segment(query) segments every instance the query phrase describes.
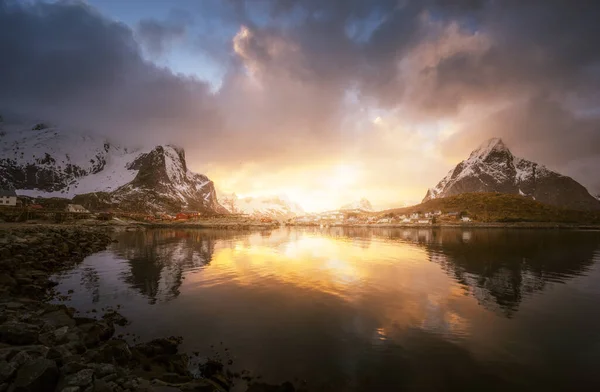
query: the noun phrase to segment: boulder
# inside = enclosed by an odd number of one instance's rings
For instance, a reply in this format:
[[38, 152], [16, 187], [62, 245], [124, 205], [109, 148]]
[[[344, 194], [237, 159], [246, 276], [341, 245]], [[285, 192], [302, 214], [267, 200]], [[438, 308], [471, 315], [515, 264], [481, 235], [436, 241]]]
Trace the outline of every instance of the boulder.
[[93, 351], [87, 351], [86, 355], [90, 361], [119, 365], [123, 366], [128, 364], [132, 357], [132, 354], [127, 343], [123, 340], [114, 339], [109, 341], [102, 347]]
[[19, 351], [11, 358], [10, 363], [14, 364], [17, 368], [28, 362], [32, 359], [29, 355], [29, 354], [24, 351]]
[[73, 386], [84, 387], [92, 383], [94, 374], [94, 369], [83, 369], [73, 374], [66, 376], [64, 380], [64, 386]]
[[103, 322], [95, 322], [93, 323], [80, 325], [80, 329], [84, 335], [83, 340], [84, 345], [89, 348], [97, 346], [100, 342], [105, 341], [111, 338], [115, 331], [114, 327], [111, 323]]
[[42, 320], [48, 325], [55, 328], [63, 327], [67, 326], [68, 327], [74, 327], [76, 324], [75, 320], [64, 310], [57, 310], [52, 312], [47, 313], [42, 316]]
[[15, 380], [9, 388], [9, 392], [39, 392], [52, 391], [55, 389], [59, 376], [58, 370], [54, 361], [42, 358], [37, 358], [23, 365], [18, 371]]
[[103, 378], [109, 375], [117, 373], [117, 369], [114, 365], [107, 363], [90, 363], [86, 366], [95, 370], [95, 375], [99, 378]]
[[15, 373], [18, 367], [14, 364], [6, 361], [1, 361], [0, 364], [0, 384], [4, 383], [10, 380]]
[[289, 382], [279, 385], [272, 385], [263, 383], [259, 383], [253, 384], [248, 388], [246, 392], [295, 392], [295, 387]]
[[86, 365], [76, 361], [70, 361], [66, 363], [60, 368], [61, 373], [64, 374], [69, 375], [74, 374], [78, 372], [87, 368], [87, 366]]
[[81, 388], [77, 386], [68, 386], [70, 387], [66, 387], [60, 390], [60, 392], [80, 392], [81, 390]]
[[35, 325], [16, 322], [11, 322], [0, 325], [0, 342], [16, 345], [27, 345], [36, 343], [38, 339], [39, 327]]
[[136, 345], [135, 348], [137, 351], [148, 357], [153, 357], [159, 355], [168, 355], [177, 354], [178, 350], [178, 345], [181, 343], [182, 339], [178, 337], [171, 337], [165, 338], [155, 339], [147, 343]]
[[172, 384], [181, 384], [186, 383], [191, 381], [192, 379], [190, 376], [177, 374], [178, 373], [164, 373], [158, 377], [158, 379], [167, 383]]
[[116, 383], [110, 381], [98, 380], [94, 382], [94, 385], [86, 389], [85, 392], [115, 392], [113, 391], [121, 390]]
[[1, 273], [0, 276], [0, 285], [7, 287], [11, 287], [11, 288], [17, 285], [17, 282], [12, 276], [7, 273]]
[[46, 346], [40, 345], [33, 345], [29, 346], [20, 346], [14, 347], [14, 351], [17, 353], [11, 358], [11, 362], [18, 361], [22, 364], [26, 362], [31, 358], [38, 358], [36, 357], [46, 358], [50, 349]]
[[126, 318], [119, 313], [113, 310], [111, 310], [107, 312], [102, 316], [103, 319], [113, 323], [120, 326], [124, 326], [128, 324], [129, 322]]

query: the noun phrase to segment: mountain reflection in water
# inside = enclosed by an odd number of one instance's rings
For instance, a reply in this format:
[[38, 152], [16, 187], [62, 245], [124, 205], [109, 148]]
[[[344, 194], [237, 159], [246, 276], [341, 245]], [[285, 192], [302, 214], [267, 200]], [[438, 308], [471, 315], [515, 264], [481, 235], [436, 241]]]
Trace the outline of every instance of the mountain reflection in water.
[[279, 382], [298, 377], [308, 379], [315, 390], [368, 390], [379, 387], [401, 387], [407, 390], [534, 388], [544, 384], [551, 389], [570, 386], [573, 381], [596, 383], [594, 363], [600, 360], [600, 319], [597, 310], [600, 305], [600, 273], [594, 264], [599, 258], [600, 233], [579, 231], [478, 229], [468, 230], [372, 229], [365, 228], [283, 229], [254, 233], [212, 230], [149, 230], [116, 234], [117, 243], [105, 252], [89, 257], [79, 268], [61, 277], [59, 288], [66, 290], [82, 283], [70, 303], [83, 311], [102, 306], [124, 305], [123, 313], [133, 321], [129, 328], [146, 339], [163, 335], [183, 335], [185, 349], [205, 351], [223, 340], [237, 357], [233, 368], [246, 368], [263, 375], [268, 381]]

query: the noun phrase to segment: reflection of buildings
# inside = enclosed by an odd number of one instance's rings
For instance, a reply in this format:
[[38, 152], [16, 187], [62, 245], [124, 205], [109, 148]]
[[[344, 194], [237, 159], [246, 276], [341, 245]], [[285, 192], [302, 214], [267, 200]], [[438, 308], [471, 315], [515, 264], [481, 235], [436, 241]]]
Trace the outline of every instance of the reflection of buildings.
[[187, 271], [201, 267], [210, 263], [213, 253], [216, 239], [227, 239], [228, 235], [217, 231], [187, 230], [150, 230], [131, 233], [125, 233], [117, 238], [119, 242], [114, 247], [117, 254], [128, 261], [130, 269], [123, 277], [126, 283], [146, 296], [153, 303], [174, 298], [179, 295], [179, 289], [183, 280], [183, 274]]

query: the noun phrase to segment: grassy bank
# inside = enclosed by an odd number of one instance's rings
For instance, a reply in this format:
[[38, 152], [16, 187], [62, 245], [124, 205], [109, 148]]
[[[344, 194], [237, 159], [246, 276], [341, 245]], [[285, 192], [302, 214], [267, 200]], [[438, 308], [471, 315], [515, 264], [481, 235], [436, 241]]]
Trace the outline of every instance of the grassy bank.
[[[396, 215], [409, 214], [417, 212], [425, 212], [442, 211], [443, 213], [456, 212], [466, 215], [478, 223], [503, 223], [507, 224], [520, 223], [544, 223], [553, 224], [600, 225], [600, 211], [584, 211], [570, 210], [546, 204], [518, 195], [495, 193], [466, 193], [439, 199], [435, 199], [410, 207], [392, 209], [380, 212], [379, 215]], [[451, 224], [451, 220], [444, 221], [443, 216], [440, 223]]]

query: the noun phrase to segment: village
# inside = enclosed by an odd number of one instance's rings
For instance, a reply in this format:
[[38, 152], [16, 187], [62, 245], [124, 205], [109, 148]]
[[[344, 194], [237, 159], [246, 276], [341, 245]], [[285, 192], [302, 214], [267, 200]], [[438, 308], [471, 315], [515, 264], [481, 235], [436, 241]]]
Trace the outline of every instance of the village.
[[[0, 190], [0, 210], [11, 212], [15, 221], [23, 221], [35, 219], [51, 219], [57, 221], [76, 219], [95, 219], [105, 221], [116, 219], [124, 219], [150, 223], [170, 223], [183, 222], [192, 223], [216, 218], [214, 214], [210, 215], [195, 211], [182, 211], [175, 213], [140, 213], [117, 210], [92, 211], [78, 204], [73, 204], [65, 200], [45, 200], [44, 205], [38, 204], [30, 198], [21, 198], [12, 190]], [[336, 210], [310, 214], [288, 218], [278, 218], [267, 216], [239, 214], [227, 214], [227, 220], [236, 220], [253, 221], [259, 224], [299, 226], [352, 226], [375, 225], [398, 226], [428, 226], [444, 223], [468, 223], [473, 221], [466, 212], [442, 212], [441, 210], [425, 212], [419, 211], [404, 214], [388, 212], [369, 212], [359, 209], [351, 210]]]
[[472, 221], [471, 217], [467, 216], [465, 212], [449, 212], [443, 213], [441, 210], [428, 212], [414, 212], [409, 214], [379, 213], [366, 212], [362, 210], [343, 210], [341, 211], [331, 211], [315, 214], [300, 216], [289, 219], [286, 223], [292, 225], [310, 225], [327, 226], [350, 225], [380, 225], [425, 226], [432, 225], [444, 222], [456, 222], [467, 223]]

